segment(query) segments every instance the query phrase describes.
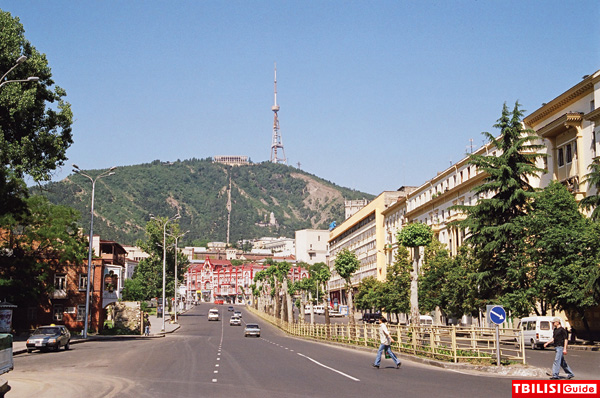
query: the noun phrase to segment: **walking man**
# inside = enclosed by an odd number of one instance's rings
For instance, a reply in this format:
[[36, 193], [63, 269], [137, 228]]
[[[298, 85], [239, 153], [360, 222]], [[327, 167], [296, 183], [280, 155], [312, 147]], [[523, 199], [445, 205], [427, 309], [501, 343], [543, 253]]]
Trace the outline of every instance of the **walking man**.
[[150, 332], [150, 328], [151, 324], [149, 319], [149, 315], [146, 313], [144, 316], [144, 334], [145, 336], [149, 336]]
[[555, 357], [552, 368], [552, 380], [560, 379], [559, 374], [561, 367], [567, 374], [567, 379], [571, 379], [575, 376], [563, 356], [567, 355], [568, 337], [566, 330], [561, 325], [560, 318], [555, 317], [552, 322], [554, 327], [553, 338], [544, 344], [546, 348], [549, 344], [553, 343], [555, 348]]
[[401, 363], [394, 354], [391, 350], [390, 345], [394, 341], [390, 334], [386, 324], [387, 320], [383, 315], [380, 319], [379, 333], [380, 339], [380, 346], [378, 350], [375, 362], [372, 366], [379, 369], [382, 353], [385, 351], [394, 362], [396, 364], [396, 368], [400, 368]]

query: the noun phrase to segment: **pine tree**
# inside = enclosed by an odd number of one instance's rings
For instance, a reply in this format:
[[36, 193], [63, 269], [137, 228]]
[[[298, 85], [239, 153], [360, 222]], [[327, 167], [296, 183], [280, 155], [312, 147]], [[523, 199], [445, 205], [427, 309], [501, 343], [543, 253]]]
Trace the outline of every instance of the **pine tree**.
[[485, 181], [473, 190], [480, 200], [473, 206], [459, 206], [453, 207], [467, 214], [465, 219], [455, 224], [467, 230], [470, 234], [466, 241], [473, 247], [475, 255], [479, 261], [479, 268], [476, 274], [476, 281], [479, 291], [480, 298], [493, 301], [501, 300], [504, 296], [518, 288], [518, 274], [527, 260], [519, 250], [514, 249], [524, 239], [523, 232], [517, 220], [527, 213], [536, 194], [528, 179], [537, 177], [542, 170], [535, 165], [537, 159], [545, 155], [535, 152], [543, 146], [534, 143], [538, 137], [534, 131], [523, 128], [521, 121], [523, 114], [517, 101], [511, 113], [505, 103], [500, 117], [494, 126], [502, 132], [498, 138], [487, 132], [482, 133], [488, 138], [491, 145], [497, 148], [499, 156], [472, 154], [468, 163], [476, 166], [477, 170], [486, 173]]

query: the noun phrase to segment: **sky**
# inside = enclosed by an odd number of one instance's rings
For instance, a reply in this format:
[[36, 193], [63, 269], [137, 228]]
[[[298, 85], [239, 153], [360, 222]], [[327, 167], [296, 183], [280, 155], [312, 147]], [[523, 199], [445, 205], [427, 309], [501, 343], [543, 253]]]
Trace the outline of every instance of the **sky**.
[[170, 0], [125, 1], [1, 0], [0, 8], [19, 18], [25, 29], [25, 37], [41, 52], [46, 54], [56, 84], [65, 89], [74, 113], [74, 144], [67, 150], [68, 162], [53, 175], [54, 182], [70, 176], [72, 163], [86, 170], [147, 163], [157, 159], [170, 161], [226, 155], [245, 155], [256, 163], [270, 160], [273, 127], [273, 76], [276, 61], [280, 131], [288, 164], [337, 184], [375, 195], [407, 185], [419, 186], [464, 157], [472, 144], [476, 148], [484, 144], [483, 130], [497, 134], [493, 127], [505, 102], [511, 109], [517, 100], [528, 115], [600, 68], [600, 4], [597, 0], [569, 1], [427, 1], [214, 1]]

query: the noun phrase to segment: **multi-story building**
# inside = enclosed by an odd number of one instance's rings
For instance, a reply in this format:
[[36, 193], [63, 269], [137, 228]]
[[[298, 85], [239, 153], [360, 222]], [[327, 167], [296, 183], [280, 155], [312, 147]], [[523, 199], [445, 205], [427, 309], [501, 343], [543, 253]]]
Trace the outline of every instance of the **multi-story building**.
[[[188, 300], [192, 301], [245, 304], [252, 296], [251, 286], [255, 277], [256, 273], [267, 268], [269, 266], [255, 263], [249, 263], [235, 266], [228, 260], [218, 260], [208, 259], [200, 263], [191, 264], [184, 276]], [[308, 277], [308, 271], [300, 267], [296, 267], [292, 266], [288, 277], [292, 280], [298, 280]]]
[[387, 191], [382, 193], [331, 231], [329, 235], [329, 265], [332, 275], [328, 285], [332, 302], [345, 303], [345, 281], [335, 272], [334, 263], [338, 252], [344, 249], [354, 252], [360, 262], [360, 269], [352, 276], [352, 286], [356, 288], [362, 279], [371, 276], [384, 281], [386, 274], [386, 261], [384, 253], [384, 244], [385, 240], [383, 211], [408, 193], [409, 189], [400, 191]]
[[304, 262], [311, 265], [320, 262], [326, 263], [327, 259], [329, 231], [325, 230], [305, 229], [303, 230], [295, 231], [295, 254], [297, 262]]

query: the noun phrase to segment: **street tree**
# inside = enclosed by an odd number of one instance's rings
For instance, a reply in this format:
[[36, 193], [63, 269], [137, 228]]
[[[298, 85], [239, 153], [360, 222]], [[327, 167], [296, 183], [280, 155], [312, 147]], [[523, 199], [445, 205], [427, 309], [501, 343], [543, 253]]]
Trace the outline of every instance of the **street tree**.
[[590, 172], [586, 174], [581, 183], [586, 183], [591, 187], [595, 188], [596, 194], [587, 196], [580, 201], [579, 204], [584, 210], [592, 210], [590, 218], [595, 221], [600, 221], [600, 196], [598, 193], [600, 189], [600, 158], [596, 157], [588, 167]]
[[515, 244], [523, 241], [525, 232], [517, 221], [528, 212], [537, 192], [528, 181], [538, 176], [543, 170], [536, 166], [536, 161], [543, 156], [537, 152], [542, 146], [535, 143], [538, 137], [533, 130], [523, 128], [521, 121], [523, 114], [517, 101], [511, 113], [504, 103], [501, 116], [494, 126], [501, 130], [498, 138], [487, 132], [483, 133], [499, 154], [495, 156], [474, 154], [470, 155], [469, 164], [475, 166], [478, 171], [485, 173], [484, 182], [472, 189], [479, 199], [475, 206], [459, 205], [452, 208], [464, 213], [466, 218], [453, 224], [470, 232], [465, 242], [472, 246], [479, 265], [476, 281], [480, 296], [490, 302], [501, 302], [505, 296], [519, 289], [518, 277], [527, 261], [522, 251], [515, 250]]
[[408, 313], [410, 310], [410, 288], [411, 278], [410, 274], [413, 268], [410, 259], [410, 254], [406, 246], [398, 245], [397, 249], [394, 256], [394, 262], [388, 269], [386, 275], [386, 280], [383, 286], [383, 290], [385, 294], [385, 305], [386, 311], [395, 314], [399, 322], [399, 313]]
[[43, 196], [36, 195], [25, 199], [25, 205], [28, 210], [23, 214], [16, 216], [12, 214], [0, 217], [0, 291], [2, 291], [2, 298], [22, 308], [42, 304], [54, 287], [52, 277], [57, 272], [66, 272], [71, 267], [81, 266], [87, 257], [87, 242], [80, 232], [77, 223], [80, 214], [68, 207], [53, 205]]
[[[24, 28], [17, 17], [13, 17], [9, 12], [0, 10], [0, 76], [10, 71], [4, 80], [25, 80], [31, 76], [39, 77], [38, 81], [8, 83], [0, 87], [0, 204], [0, 215], [10, 213], [18, 212], [24, 209], [24, 198], [28, 195], [23, 182], [24, 176], [29, 176], [36, 182], [49, 181], [52, 172], [66, 160], [66, 151], [73, 142], [71, 126], [73, 117], [70, 105], [64, 99], [66, 91], [55, 85], [46, 56], [38, 51], [24, 36]], [[26, 56], [27, 60], [11, 70], [21, 56]]]
[[[163, 227], [167, 219], [158, 217], [150, 220], [146, 225], [145, 240], [141, 240], [136, 243], [149, 257], [142, 259], [136, 268], [132, 278], [129, 282], [126, 281], [123, 294], [125, 300], [146, 300], [162, 296], [163, 264]], [[165, 293], [168, 298], [174, 296], [175, 265], [175, 255], [177, 255], [177, 267], [178, 283], [182, 283], [185, 270], [189, 264], [189, 259], [182, 253], [174, 248], [175, 236], [181, 235], [179, 224], [174, 222], [167, 224], [166, 247], [166, 286]]]
[[[315, 293], [316, 294], [312, 296], [317, 298], [315, 303], [324, 305], [324, 307], [328, 309], [327, 300], [327, 284], [331, 276], [331, 272], [328, 266], [323, 262], [318, 262], [308, 267], [310, 279], [314, 279]], [[329, 311], [325, 310], [325, 322], [328, 326], [330, 324]], [[314, 304], [311, 307], [311, 323], [314, 319]]]
[[418, 285], [418, 279], [420, 274], [421, 252], [421, 248], [430, 244], [433, 237], [433, 233], [431, 229], [428, 225], [421, 223], [413, 223], [404, 227], [398, 232], [397, 237], [398, 244], [405, 247], [409, 247], [413, 249], [413, 267], [410, 273], [410, 318], [413, 325], [419, 325], [419, 308]]
[[337, 253], [334, 265], [336, 272], [345, 280], [347, 299], [349, 322], [351, 325], [355, 325], [353, 299], [352, 301], [353, 289], [351, 282], [351, 276], [360, 268], [360, 263], [355, 253], [350, 251], [347, 249], [343, 249]]

